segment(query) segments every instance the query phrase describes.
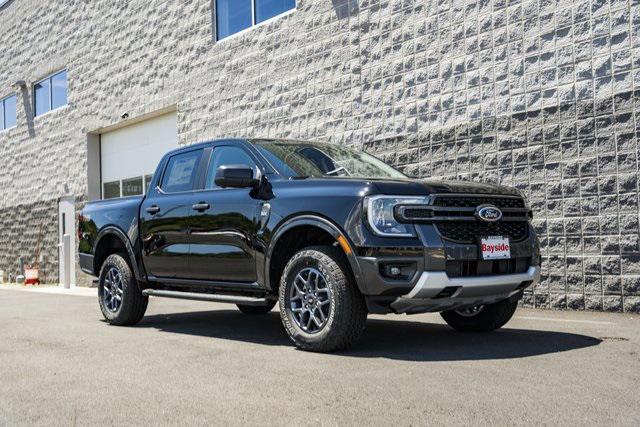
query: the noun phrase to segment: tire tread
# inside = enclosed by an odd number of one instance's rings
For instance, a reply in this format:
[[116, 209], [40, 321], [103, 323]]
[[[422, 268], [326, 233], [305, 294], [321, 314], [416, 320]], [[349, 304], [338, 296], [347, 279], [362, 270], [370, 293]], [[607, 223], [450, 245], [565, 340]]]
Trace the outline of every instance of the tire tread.
[[120, 326], [130, 326], [139, 322], [145, 314], [148, 303], [148, 297], [143, 295], [134, 276], [130, 266], [122, 254], [112, 254], [107, 257], [101, 268], [100, 278], [102, 279], [105, 269], [109, 266], [116, 266], [125, 277], [125, 289], [123, 289], [123, 300], [120, 310], [115, 315], [107, 310], [103, 305], [100, 296], [100, 307], [104, 317], [110, 324]]
[[[280, 308], [284, 326], [295, 345], [303, 350], [319, 352], [329, 352], [348, 349], [362, 334], [365, 328], [367, 311], [364, 299], [355, 285], [350, 275], [350, 270], [346, 264], [342, 252], [332, 246], [312, 246], [303, 249], [294, 255], [285, 266], [280, 283]], [[312, 343], [297, 339], [290, 331], [291, 326], [287, 325], [288, 320], [286, 318], [284, 300], [286, 285], [286, 279], [291, 269], [302, 258], [315, 258], [327, 269], [329, 274], [336, 279], [335, 285], [337, 293], [336, 297], [344, 298], [340, 305], [342, 308], [341, 312], [336, 312], [336, 318], [333, 325], [336, 330], [322, 341]]]

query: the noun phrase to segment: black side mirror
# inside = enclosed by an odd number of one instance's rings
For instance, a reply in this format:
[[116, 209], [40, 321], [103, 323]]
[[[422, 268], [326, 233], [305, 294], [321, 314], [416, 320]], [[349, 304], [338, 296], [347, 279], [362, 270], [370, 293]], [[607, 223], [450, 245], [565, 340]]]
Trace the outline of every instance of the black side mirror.
[[220, 187], [227, 188], [227, 187], [234, 188], [252, 188], [257, 186], [260, 180], [255, 176], [254, 169], [246, 165], [225, 165], [219, 167], [216, 173], [215, 180], [215, 184]]

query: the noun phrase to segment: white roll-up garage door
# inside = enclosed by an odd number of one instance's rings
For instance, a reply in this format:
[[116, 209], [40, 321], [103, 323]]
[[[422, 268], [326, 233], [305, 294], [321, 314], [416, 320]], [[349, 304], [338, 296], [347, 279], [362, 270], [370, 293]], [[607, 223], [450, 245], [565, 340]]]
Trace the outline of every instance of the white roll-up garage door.
[[159, 161], [166, 152], [178, 147], [177, 122], [177, 115], [173, 112], [121, 128], [101, 135], [100, 146], [101, 158], [102, 198], [108, 198], [121, 197], [144, 194]]

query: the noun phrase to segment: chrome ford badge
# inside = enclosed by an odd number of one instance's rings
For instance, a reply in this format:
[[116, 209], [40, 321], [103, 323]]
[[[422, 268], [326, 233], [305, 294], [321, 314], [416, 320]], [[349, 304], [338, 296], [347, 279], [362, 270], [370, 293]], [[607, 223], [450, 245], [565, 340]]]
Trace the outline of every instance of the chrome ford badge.
[[477, 218], [486, 222], [496, 222], [502, 218], [502, 211], [498, 208], [494, 206], [490, 205], [486, 205], [482, 206], [478, 206], [476, 210], [475, 215]]

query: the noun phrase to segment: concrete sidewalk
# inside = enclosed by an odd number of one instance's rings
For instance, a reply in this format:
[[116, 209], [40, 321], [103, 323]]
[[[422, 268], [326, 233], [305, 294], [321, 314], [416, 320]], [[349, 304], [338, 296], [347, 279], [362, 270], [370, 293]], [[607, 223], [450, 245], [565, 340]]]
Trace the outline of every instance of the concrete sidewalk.
[[45, 284], [43, 285], [28, 285], [6, 284], [0, 284], [0, 290], [11, 290], [28, 292], [60, 295], [83, 296], [97, 297], [97, 288], [81, 287], [72, 287], [67, 289], [60, 285]]

